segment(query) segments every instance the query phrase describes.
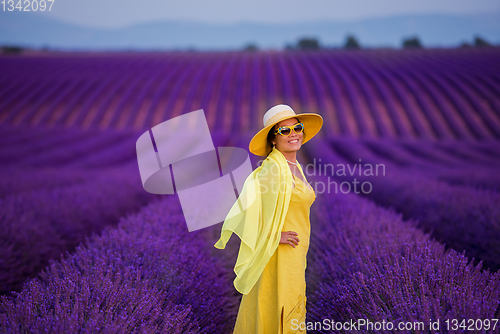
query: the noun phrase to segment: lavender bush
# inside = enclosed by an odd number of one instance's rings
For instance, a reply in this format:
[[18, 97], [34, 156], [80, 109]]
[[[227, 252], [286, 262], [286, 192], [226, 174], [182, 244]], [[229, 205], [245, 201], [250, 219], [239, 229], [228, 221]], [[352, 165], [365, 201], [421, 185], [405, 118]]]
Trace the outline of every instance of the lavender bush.
[[[85, 128], [90, 129], [148, 129], [173, 115], [178, 115], [203, 107], [207, 113], [211, 130], [237, 133], [258, 127], [266, 107], [282, 102], [293, 106], [297, 112], [319, 112], [325, 118], [325, 126], [335, 135], [390, 138], [449, 139], [480, 139], [499, 138], [500, 134], [498, 74], [498, 48], [468, 50], [458, 49], [440, 50], [436, 49], [420, 50], [418, 54], [396, 50], [360, 50], [356, 52], [341, 50], [320, 50], [312, 52], [215, 52], [117, 53], [104, 53], [90, 57], [74, 54], [1, 58], [0, 65], [3, 75], [0, 87], [0, 108], [3, 114], [0, 125]], [[245, 82], [249, 85], [234, 85], [235, 82]]]
[[125, 333], [227, 333], [233, 324], [227, 322], [227, 312], [235, 314], [231, 278], [217, 259], [206, 254], [208, 235], [203, 231], [188, 233], [177, 199], [170, 198], [151, 203], [138, 214], [122, 219], [118, 227], [107, 227], [100, 236], [94, 235], [76, 249], [74, 254], [67, 254], [58, 261], [51, 260], [50, 265], [38, 277], [26, 283], [22, 292], [16, 294], [15, 298], [1, 297], [0, 312], [1, 331], [10, 333], [33, 332], [62, 332], [103, 333], [112, 332]]
[[[387, 167], [386, 176], [359, 176], [358, 174], [335, 177], [338, 181], [351, 181], [355, 178], [360, 182], [369, 181], [373, 187], [371, 192], [364, 194], [379, 204], [388, 207], [392, 207], [403, 214], [404, 219], [417, 219], [420, 227], [426, 232], [432, 232], [432, 236], [447, 246], [459, 251], [465, 250], [468, 257], [483, 261], [484, 266], [494, 271], [500, 269], [500, 245], [498, 241], [500, 237], [500, 206], [500, 194], [494, 191], [474, 189], [464, 186], [451, 186], [414, 170], [408, 171]], [[322, 142], [317, 142], [315, 146], [309, 146], [306, 150], [310, 156], [322, 157], [322, 162], [336, 164], [342, 161], [342, 156], [351, 157], [351, 161], [358, 162], [356, 150], [356, 145], [349, 146], [347, 141], [334, 146], [341, 155], [334, 155], [331, 147]]]
[[[500, 191], [500, 177], [497, 171], [500, 164], [500, 155], [496, 161], [492, 156], [467, 151], [463, 153], [475, 154], [478, 158], [448, 155], [446, 150], [438, 147], [440, 142], [419, 140], [401, 140], [397, 141], [380, 139], [360, 140], [338, 137], [340, 138], [329, 138], [333, 146], [346, 161], [352, 163], [359, 163], [360, 157], [363, 164], [368, 163], [374, 164], [382, 163], [394, 170], [401, 170], [409, 174], [417, 173], [422, 174], [429, 178], [434, 178], [452, 185], [464, 185], [479, 189]], [[444, 147], [456, 147], [464, 151], [463, 146], [467, 143], [454, 141]], [[488, 148], [488, 142], [475, 146]]]
[[[492, 274], [468, 260], [478, 261], [493, 270], [500, 269], [498, 143], [500, 132], [498, 74], [498, 49], [478, 50], [423, 50], [414, 53], [389, 50], [290, 52], [126, 53], [87, 57], [75, 54], [0, 58], [0, 117], [1, 209], [0, 288], [7, 293], [25, 283], [22, 292], [1, 298], [0, 327], [1, 332], [189, 332], [226, 333], [233, 327], [240, 296], [231, 285], [239, 241], [235, 236], [223, 252], [212, 247], [221, 232], [219, 225], [188, 234], [177, 203], [167, 200], [153, 204], [136, 215], [123, 218], [118, 228], [114, 223], [153, 198], [143, 191], [138, 178], [134, 141], [142, 132], [171, 117], [204, 108], [212, 134], [226, 136], [228, 146], [248, 147], [249, 139], [261, 125], [263, 111], [276, 103], [290, 104], [297, 113], [318, 112], [325, 118], [324, 130], [304, 149], [310, 157], [324, 157], [323, 162], [358, 163], [358, 159], [387, 165], [387, 177], [356, 178], [374, 183], [368, 198], [403, 215], [378, 207], [365, 199], [348, 196], [325, 196], [315, 204], [308, 276], [309, 316], [406, 320], [440, 317], [498, 317], [498, 273]], [[54, 260], [95, 232], [90, 240], [58, 261]], [[352, 137], [346, 141], [322, 137], [325, 133]], [[428, 232], [445, 246], [432, 241], [421, 232]], [[116, 166], [115, 172], [95, 168]], [[24, 280], [34, 276], [49, 263], [36, 279]], [[351, 176], [334, 180], [352, 181]]]
[[[404, 168], [406, 172], [416, 171], [445, 182], [452, 185], [464, 185], [479, 189], [500, 191], [500, 177], [497, 172], [500, 166], [500, 156], [494, 157], [478, 150], [474, 151], [470, 148], [466, 150], [469, 146], [461, 142], [454, 141], [446, 144], [441, 144], [437, 142], [410, 140], [396, 142], [391, 140], [370, 140], [360, 144], [355, 150], [357, 155], [372, 163], [383, 163], [392, 165], [396, 168]], [[446, 153], [453, 148], [460, 151], [464, 155], [454, 156]], [[489, 143], [476, 144], [476, 149], [480, 147], [487, 148]], [[350, 149], [354, 146], [351, 139]], [[364, 145], [368, 150], [363, 150]], [[439, 148], [438, 145], [446, 145]], [[369, 151], [374, 152], [372, 156]]]
[[74, 168], [74, 169], [56, 167], [36, 168], [8, 166], [10, 167], [2, 167], [0, 170], [3, 176], [0, 180], [0, 199], [10, 196], [17, 195], [24, 193], [29, 193], [36, 190], [49, 190], [81, 184], [88, 182], [95, 178], [95, 174], [101, 172]]
[[[474, 266], [464, 255], [452, 250], [445, 251], [444, 246], [432, 241], [417, 228], [414, 221], [403, 222], [401, 215], [377, 206], [368, 200], [351, 194], [321, 195], [312, 212], [312, 233], [309, 260], [311, 267], [309, 271], [320, 277], [320, 283], [308, 286], [308, 321], [321, 321], [329, 319], [339, 322], [361, 319], [367, 319], [372, 322], [390, 321], [394, 323], [410, 321], [422, 321], [426, 326], [423, 332], [448, 333], [444, 325], [445, 319], [491, 319], [500, 317], [500, 272], [481, 271], [481, 264]], [[440, 330], [428, 330], [429, 319], [442, 321]], [[358, 332], [367, 333], [375, 331], [360, 327]], [[402, 332], [397, 330], [377, 331], [391, 333]], [[324, 330], [315, 332], [332, 332]], [[335, 332], [350, 332], [340, 330]]]
[[[119, 169], [110, 169], [106, 171], [89, 172], [86, 178], [91, 178], [84, 183], [51, 189], [37, 189], [30, 192], [9, 196], [0, 201], [1, 212], [0, 219], [2, 227], [0, 234], [0, 268], [0, 290], [2, 294], [8, 294], [13, 290], [18, 290], [25, 279], [34, 276], [48, 264], [48, 260], [74, 248], [91, 232], [100, 232], [105, 226], [116, 224], [120, 217], [137, 210], [157, 196], [144, 191], [136, 173]], [[61, 171], [61, 176], [69, 173]]]

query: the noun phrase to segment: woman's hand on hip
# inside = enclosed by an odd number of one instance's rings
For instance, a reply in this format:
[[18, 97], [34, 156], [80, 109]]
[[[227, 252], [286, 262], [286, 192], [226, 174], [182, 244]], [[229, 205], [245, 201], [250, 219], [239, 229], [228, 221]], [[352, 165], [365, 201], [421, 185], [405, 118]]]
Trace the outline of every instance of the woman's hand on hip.
[[296, 244], [297, 246], [299, 241], [298, 235], [296, 232], [292, 231], [288, 231], [284, 232], [281, 232], [281, 235], [280, 244], [289, 244], [295, 248]]

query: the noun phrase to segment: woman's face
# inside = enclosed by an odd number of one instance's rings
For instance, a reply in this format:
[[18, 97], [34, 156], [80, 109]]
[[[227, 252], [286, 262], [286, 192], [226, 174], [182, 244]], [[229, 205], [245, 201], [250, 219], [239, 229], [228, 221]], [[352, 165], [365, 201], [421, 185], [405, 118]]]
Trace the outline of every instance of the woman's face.
[[[280, 150], [282, 152], [291, 152], [298, 151], [301, 147], [303, 140], [303, 132], [297, 134], [293, 129], [288, 137], [281, 136], [279, 133], [275, 135], [274, 139], [272, 141], [275, 145], [276, 149]], [[274, 130], [275, 130], [282, 126], [291, 126], [300, 123], [297, 118], [292, 118], [285, 120], [278, 123], [274, 126]]]

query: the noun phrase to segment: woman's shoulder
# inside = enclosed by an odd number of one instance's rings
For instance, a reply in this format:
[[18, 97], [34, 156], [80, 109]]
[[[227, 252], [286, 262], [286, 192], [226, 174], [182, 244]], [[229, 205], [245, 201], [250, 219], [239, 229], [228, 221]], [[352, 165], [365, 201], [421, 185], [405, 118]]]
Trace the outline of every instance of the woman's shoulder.
[[268, 155], [268, 156], [258, 162], [257, 167], [258, 165], [257, 169], [259, 168], [263, 169], [268, 168], [270, 167], [268, 166], [279, 165], [279, 161], [276, 159]]

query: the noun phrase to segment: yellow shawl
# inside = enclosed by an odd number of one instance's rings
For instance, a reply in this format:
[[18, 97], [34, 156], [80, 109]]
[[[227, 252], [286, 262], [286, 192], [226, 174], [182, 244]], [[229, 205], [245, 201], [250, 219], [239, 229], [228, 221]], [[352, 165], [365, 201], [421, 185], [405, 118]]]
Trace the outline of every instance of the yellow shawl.
[[285, 218], [291, 197], [293, 177], [284, 155], [278, 150], [274, 148], [261, 165], [252, 172], [246, 179], [240, 195], [229, 212], [223, 224], [220, 238], [214, 246], [219, 249], [224, 249], [226, 244], [233, 232], [241, 239], [240, 249], [234, 270], [237, 276], [234, 281], [235, 288], [242, 294], [248, 294], [262, 273], [269, 260], [278, 247]]

